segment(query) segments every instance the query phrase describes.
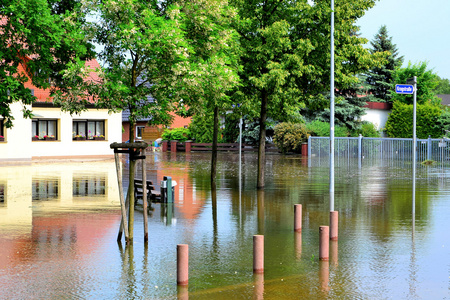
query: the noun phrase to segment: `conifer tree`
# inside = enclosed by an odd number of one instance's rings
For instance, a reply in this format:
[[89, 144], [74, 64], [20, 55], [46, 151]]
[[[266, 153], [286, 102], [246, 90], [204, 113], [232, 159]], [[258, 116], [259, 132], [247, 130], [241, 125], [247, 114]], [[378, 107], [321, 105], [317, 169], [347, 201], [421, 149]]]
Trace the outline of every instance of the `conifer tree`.
[[392, 41], [392, 37], [388, 36], [388, 31], [385, 25], [381, 26], [381, 27], [371, 43], [372, 49], [369, 50], [373, 54], [380, 52], [389, 52], [390, 54], [386, 59], [386, 63], [380, 67], [374, 67], [368, 72], [367, 83], [372, 87], [368, 90], [374, 98], [378, 99], [378, 101], [387, 102], [391, 101], [392, 96], [390, 90], [392, 83], [392, 73], [394, 69], [401, 66], [403, 62], [403, 56], [399, 56], [398, 50], [396, 46]]

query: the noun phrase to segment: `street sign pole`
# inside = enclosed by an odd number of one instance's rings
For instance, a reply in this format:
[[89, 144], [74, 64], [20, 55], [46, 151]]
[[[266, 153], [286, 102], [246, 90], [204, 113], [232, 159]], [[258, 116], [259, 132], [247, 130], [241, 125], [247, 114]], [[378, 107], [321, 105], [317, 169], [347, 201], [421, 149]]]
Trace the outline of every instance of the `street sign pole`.
[[335, 185], [334, 178], [334, 159], [335, 145], [334, 130], [335, 125], [334, 123], [335, 113], [334, 78], [334, 0], [331, 0], [331, 49], [330, 78], [331, 76], [330, 85], [330, 177], [330, 184], [329, 188], [330, 198], [330, 212], [334, 210], [334, 183]]
[[413, 185], [412, 206], [412, 216], [414, 221], [415, 219], [415, 201], [416, 181], [416, 170], [417, 150], [416, 129], [416, 114], [417, 106], [416, 108], [417, 96], [417, 77], [415, 76], [413, 77], [414, 83], [413, 105]]

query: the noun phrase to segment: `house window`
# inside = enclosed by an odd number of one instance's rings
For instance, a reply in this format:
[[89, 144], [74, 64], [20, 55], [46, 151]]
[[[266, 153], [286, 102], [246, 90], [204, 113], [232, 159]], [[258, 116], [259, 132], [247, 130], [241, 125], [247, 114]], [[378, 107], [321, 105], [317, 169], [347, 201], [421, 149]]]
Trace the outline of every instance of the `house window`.
[[145, 126], [136, 126], [136, 138], [141, 139], [142, 139], [142, 136]]
[[104, 138], [105, 132], [105, 120], [74, 120], [73, 123], [73, 132], [72, 130], [73, 139], [80, 138], [78, 137], [85, 138], [91, 140], [98, 138]]
[[48, 139], [57, 139], [57, 120], [53, 119], [33, 119], [32, 122], [32, 138], [35, 139], [45, 140]]

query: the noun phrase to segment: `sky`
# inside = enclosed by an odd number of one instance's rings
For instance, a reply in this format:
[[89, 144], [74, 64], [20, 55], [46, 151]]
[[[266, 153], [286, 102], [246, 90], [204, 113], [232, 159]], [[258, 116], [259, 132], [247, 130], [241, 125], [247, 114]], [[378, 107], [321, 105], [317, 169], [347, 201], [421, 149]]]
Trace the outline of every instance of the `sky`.
[[371, 41], [382, 25], [386, 25], [389, 35], [397, 46], [400, 56], [404, 56], [404, 67], [407, 66], [408, 62], [415, 63], [427, 61], [429, 68], [442, 78], [450, 79], [450, 0], [379, 0], [373, 8], [368, 11], [357, 23], [360, 28], [360, 32], [362, 36]]

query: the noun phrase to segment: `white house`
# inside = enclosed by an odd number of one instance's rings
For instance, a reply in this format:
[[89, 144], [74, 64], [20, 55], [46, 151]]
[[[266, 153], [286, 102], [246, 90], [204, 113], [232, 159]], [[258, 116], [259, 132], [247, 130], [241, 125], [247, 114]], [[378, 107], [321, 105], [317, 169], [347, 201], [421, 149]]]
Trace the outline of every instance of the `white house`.
[[[24, 85], [38, 98], [31, 108], [33, 113], [33, 119], [23, 119], [23, 104], [18, 102], [13, 103], [10, 107], [14, 119], [13, 128], [5, 129], [3, 120], [0, 115], [0, 161], [27, 161], [44, 158], [56, 158], [93, 157], [98, 158], [105, 157], [113, 157], [113, 151], [109, 146], [111, 142], [122, 142], [122, 120], [121, 113], [110, 113], [105, 109], [96, 109], [93, 105], [79, 115], [72, 115], [62, 112], [60, 108], [53, 106], [49, 91], [35, 88], [29, 81]], [[99, 66], [96, 60], [85, 63], [94, 70]], [[96, 76], [93, 71], [90, 76]]]

